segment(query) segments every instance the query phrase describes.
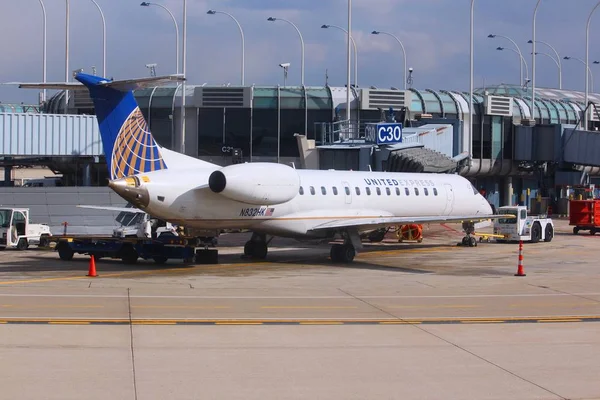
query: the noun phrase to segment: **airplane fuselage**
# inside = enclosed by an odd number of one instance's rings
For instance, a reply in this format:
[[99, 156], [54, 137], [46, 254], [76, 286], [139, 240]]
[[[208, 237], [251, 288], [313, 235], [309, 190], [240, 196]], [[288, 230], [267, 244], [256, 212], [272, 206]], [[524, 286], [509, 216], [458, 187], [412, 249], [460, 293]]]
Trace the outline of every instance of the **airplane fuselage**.
[[[278, 236], [301, 237], [322, 237], [329, 232], [310, 232], [314, 227], [333, 220], [378, 218], [385, 217], [413, 217], [465, 215], [491, 215], [490, 205], [473, 187], [467, 180], [457, 175], [437, 174], [306, 170], [294, 170], [300, 179], [298, 193], [288, 201], [277, 204], [236, 201], [214, 192], [205, 185], [213, 170], [180, 171], [164, 170], [142, 174], [136, 179], [138, 187], [132, 190], [129, 195], [142, 191], [147, 203], [145, 210], [154, 216], [178, 224], [205, 230], [236, 229], [249, 229]], [[121, 192], [117, 186], [112, 187], [129, 201], [133, 200]], [[249, 173], [248, 180], [254, 179]]]

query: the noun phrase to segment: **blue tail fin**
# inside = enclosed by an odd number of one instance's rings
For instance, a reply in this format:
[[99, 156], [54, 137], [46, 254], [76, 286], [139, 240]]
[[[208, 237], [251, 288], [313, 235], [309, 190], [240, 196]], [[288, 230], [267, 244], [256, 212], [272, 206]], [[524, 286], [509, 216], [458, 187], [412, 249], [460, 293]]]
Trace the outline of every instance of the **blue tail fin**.
[[128, 89], [122, 90], [106, 85], [107, 80], [96, 76], [79, 73], [75, 78], [89, 89], [90, 96], [94, 103], [104, 150], [109, 170], [110, 179], [113, 180], [137, 174], [166, 169], [167, 168], [159, 147], [148, 129], [147, 123], [133, 95], [132, 91]]

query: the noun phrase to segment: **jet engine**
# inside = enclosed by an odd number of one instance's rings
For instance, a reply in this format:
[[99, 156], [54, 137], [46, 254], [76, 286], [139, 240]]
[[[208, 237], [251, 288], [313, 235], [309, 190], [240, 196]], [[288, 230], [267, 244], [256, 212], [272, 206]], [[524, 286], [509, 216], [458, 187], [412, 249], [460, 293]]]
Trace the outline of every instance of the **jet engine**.
[[268, 205], [284, 203], [294, 198], [298, 193], [300, 185], [300, 177], [295, 169], [285, 165], [273, 163], [247, 163], [227, 166], [213, 172], [209, 177], [209, 187], [212, 191], [232, 200], [257, 205]]

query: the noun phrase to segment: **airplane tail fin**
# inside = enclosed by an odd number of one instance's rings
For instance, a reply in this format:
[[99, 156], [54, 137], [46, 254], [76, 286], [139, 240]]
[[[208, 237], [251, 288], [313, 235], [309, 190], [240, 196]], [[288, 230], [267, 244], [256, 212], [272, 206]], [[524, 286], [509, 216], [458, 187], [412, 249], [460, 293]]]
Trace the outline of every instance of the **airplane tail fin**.
[[115, 81], [92, 75], [79, 73], [74, 76], [78, 82], [39, 83], [24, 83], [12, 82], [7, 84], [19, 84], [19, 88], [79, 90], [88, 90], [94, 103], [101, 137], [108, 166], [110, 179], [113, 180], [141, 173], [168, 169], [197, 168], [213, 169], [219, 166], [195, 158], [166, 149], [158, 145], [150, 132], [146, 121], [133, 95], [133, 90], [151, 86], [155, 86], [169, 82], [186, 80], [180, 75], [173, 75], [157, 77], [150, 77]]
[[132, 90], [146, 83], [150, 83], [150, 79], [112, 82], [100, 77], [80, 73], [75, 76], [76, 80], [80, 82], [89, 90], [90, 96], [94, 103], [104, 150], [109, 170], [110, 179], [113, 180], [142, 173], [167, 169], [168, 167], [160, 148], [152, 136], [145, 119], [133, 95]]

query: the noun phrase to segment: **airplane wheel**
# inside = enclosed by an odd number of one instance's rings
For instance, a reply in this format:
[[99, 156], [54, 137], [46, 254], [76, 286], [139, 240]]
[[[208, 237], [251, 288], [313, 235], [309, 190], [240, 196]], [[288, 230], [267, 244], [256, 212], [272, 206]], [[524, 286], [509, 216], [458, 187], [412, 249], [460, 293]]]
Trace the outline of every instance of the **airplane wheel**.
[[350, 263], [354, 260], [355, 254], [355, 250], [353, 246], [348, 244], [346, 244], [341, 247], [340, 252], [340, 261], [344, 263]]
[[265, 259], [267, 256], [268, 251], [268, 247], [266, 243], [264, 242], [255, 242], [253, 245], [253, 252], [252, 256], [255, 258], [260, 259]]
[[477, 241], [475, 237], [470, 237], [468, 240], [469, 243], [469, 247], [476, 247], [477, 245]]
[[470, 242], [469, 237], [465, 236], [466, 237], [463, 237], [462, 241], [462, 245], [465, 246], [469, 246], [470, 244]]
[[247, 256], [253, 256], [254, 242], [251, 241], [247, 241], [244, 246], [244, 255]]
[[330, 254], [331, 261], [336, 263], [341, 261], [342, 255], [341, 257], [342, 249], [343, 245], [339, 244], [336, 244], [331, 247]]

